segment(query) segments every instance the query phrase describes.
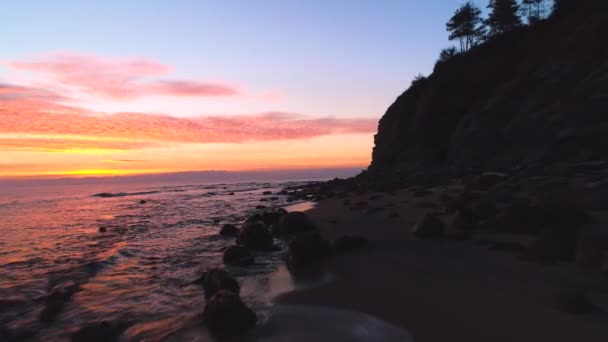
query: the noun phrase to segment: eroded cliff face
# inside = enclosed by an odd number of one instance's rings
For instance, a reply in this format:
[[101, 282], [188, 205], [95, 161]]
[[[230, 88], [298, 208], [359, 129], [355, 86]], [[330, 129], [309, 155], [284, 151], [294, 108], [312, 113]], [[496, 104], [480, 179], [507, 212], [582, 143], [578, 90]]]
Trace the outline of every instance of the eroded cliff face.
[[606, 2], [584, 0], [576, 10], [564, 13], [533, 27], [526, 27], [494, 39], [464, 55], [438, 65], [428, 79], [417, 83], [396, 99], [380, 121], [369, 174], [392, 175], [409, 175], [422, 172], [462, 172], [469, 169], [484, 170], [503, 170], [534, 165], [546, 166], [567, 163], [608, 159], [608, 12]]

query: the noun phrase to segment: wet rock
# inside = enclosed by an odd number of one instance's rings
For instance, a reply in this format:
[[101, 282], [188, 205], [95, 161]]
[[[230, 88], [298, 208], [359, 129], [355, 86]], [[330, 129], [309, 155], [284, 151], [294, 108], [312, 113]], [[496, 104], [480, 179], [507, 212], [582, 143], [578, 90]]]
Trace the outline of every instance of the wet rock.
[[98, 231], [102, 233], [107, 232], [107, 228], [105, 227], [99, 227]]
[[276, 210], [278, 211], [267, 211], [263, 213], [262, 218], [265, 224], [269, 225], [273, 225], [277, 223], [285, 213], [280, 210]]
[[146, 202], [146, 200], [143, 200], [143, 199], [138, 202], [141, 204], [145, 204]]
[[585, 231], [580, 234], [576, 248], [576, 261], [579, 266], [588, 267], [600, 267], [605, 253], [608, 253], [608, 232], [602, 231], [596, 228], [592, 228], [586, 231]]
[[506, 180], [507, 179], [507, 175], [503, 173], [493, 172], [486, 172], [475, 178], [470, 185], [470, 187], [476, 190], [487, 190], [496, 185]]
[[224, 224], [221, 229], [219, 233], [220, 235], [225, 236], [230, 236], [234, 237], [238, 236], [239, 232], [240, 232], [239, 228], [234, 225], [230, 224]]
[[272, 248], [273, 244], [273, 237], [272, 233], [264, 222], [260, 221], [254, 222], [246, 222], [241, 228], [236, 240], [237, 243], [245, 246], [251, 249], [268, 249]]
[[224, 269], [220, 268], [213, 268], [206, 272], [205, 272], [201, 278], [194, 282], [195, 284], [199, 284], [203, 286], [204, 294], [205, 298], [208, 299], [221, 290], [225, 290], [230, 291], [238, 295], [240, 292], [240, 287], [238, 283], [231, 273]]
[[272, 195], [272, 191], [265, 191], [261, 194], [264, 195]]
[[232, 245], [227, 248], [224, 252], [223, 257], [223, 261], [225, 264], [237, 266], [245, 266], [250, 265], [254, 263], [254, 257], [250, 251], [245, 247], [236, 245]]
[[102, 322], [96, 323], [82, 327], [71, 336], [71, 342], [106, 342], [117, 341], [125, 330], [129, 327], [130, 323], [114, 323], [103, 321]]
[[56, 319], [63, 309], [65, 305], [72, 297], [75, 293], [81, 290], [80, 285], [76, 284], [70, 284], [66, 286], [55, 290], [48, 295], [45, 299], [45, 306], [39, 315], [39, 319], [43, 322], [50, 323], [56, 320]]
[[440, 207], [440, 205], [436, 203], [432, 202], [419, 202], [414, 205], [418, 208], [435, 209], [441, 208]]
[[369, 208], [363, 213], [366, 215], [371, 215], [385, 211], [386, 209], [382, 207], [371, 207], [373, 208]]
[[264, 198], [260, 199], [260, 202], [268, 202], [268, 199], [267, 198]]
[[358, 250], [363, 249], [369, 246], [369, 240], [365, 237], [354, 235], [345, 235], [340, 237], [335, 240], [332, 245], [334, 251], [338, 253], [354, 251]]
[[315, 225], [306, 213], [300, 212], [291, 212], [284, 215], [278, 220], [277, 224], [273, 225], [272, 230], [275, 235], [279, 236], [295, 234], [309, 232], [317, 230]]
[[254, 208], [259, 209], [266, 209], [266, 206], [262, 205], [256, 205], [256, 207]]
[[469, 208], [461, 208], [454, 217], [450, 225], [449, 230], [453, 232], [460, 231], [471, 231], [476, 230], [477, 226], [477, 218], [473, 212], [473, 210]]
[[423, 239], [442, 239], [445, 229], [445, 223], [435, 215], [430, 214], [426, 214], [422, 219], [413, 229], [412, 234], [417, 237]]
[[422, 189], [418, 189], [413, 191], [413, 196], [417, 198], [424, 197], [428, 196], [433, 194], [433, 192], [428, 190]]
[[562, 311], [572, 314], [579, 315], [587, 314], [591, 314], [595, 312], [596, 308], [587, 296], [587, 295], [581, 292], [572, 292], [560, 295], [558, 299], [558, 308]]
[[213, 334], [224, 336], [235, 336], [243, 333], [254, 326], [257, 318], [254, 312], [244, 304], [238, 295], [230, 291], [220, 290], [212, 297], [206, 305], [202, 317], [202, 321]]
[[299, 271], [304, 267], [316, 263], [332, 254], [331, 244], [329, 241], [322, 239], [320, 234], [317, 232], [310, 232], [308, 233], [299, 235], [289, 243], [288, 248], [287, 263], [291, 271]]

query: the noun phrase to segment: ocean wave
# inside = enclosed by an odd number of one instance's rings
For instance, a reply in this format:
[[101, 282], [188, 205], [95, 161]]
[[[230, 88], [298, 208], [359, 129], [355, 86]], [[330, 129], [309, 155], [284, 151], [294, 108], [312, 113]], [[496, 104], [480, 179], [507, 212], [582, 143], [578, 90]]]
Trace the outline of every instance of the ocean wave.
[[107, 192], [97, 193], [90, 196], [97, 197], [101, 197], [105, 198], [112, 197], [120, 197], [131, 196], [144, 195], [160, 193], [160, 191], [146, 191], [144, 192], [132, 192], [134, 193], [118, 192], [114, 193], [110, 192]]

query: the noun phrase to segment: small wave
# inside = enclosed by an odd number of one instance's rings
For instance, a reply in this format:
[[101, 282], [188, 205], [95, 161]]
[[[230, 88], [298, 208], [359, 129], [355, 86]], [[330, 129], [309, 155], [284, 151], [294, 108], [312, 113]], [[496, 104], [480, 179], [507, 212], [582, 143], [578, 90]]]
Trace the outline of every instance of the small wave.
[[144, 195], [160, 193], [160, 191], [147, 191], [143, 192], [136, 192], [130, 193], [120, 192], [114, 193], [108, 192], [104, 192], [91, 195], [91, 196], [96, 197], [101, 197], [105, 198], [112, 197], [120, 197], [131, 196]]

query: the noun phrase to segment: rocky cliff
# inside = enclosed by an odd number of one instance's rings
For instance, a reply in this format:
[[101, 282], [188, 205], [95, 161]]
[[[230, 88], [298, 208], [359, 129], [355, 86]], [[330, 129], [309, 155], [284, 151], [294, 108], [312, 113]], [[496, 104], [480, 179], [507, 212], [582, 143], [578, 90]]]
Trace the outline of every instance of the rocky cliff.
[[605, 1], [580, 0], [577, 4], [532, 27], [525, 27], [494, 38], [465, 54], [436, 65], [433, 73], [427, 78], [416, 82], [393, 103], [380, 121], [369, 174], [405, 176], [433, 171], [461, 173], [466, 170], [492, 171], [535, 166], [548, 167], [565, 163], [576, 163], [608, 159], [608, 39], [608, 7]]

